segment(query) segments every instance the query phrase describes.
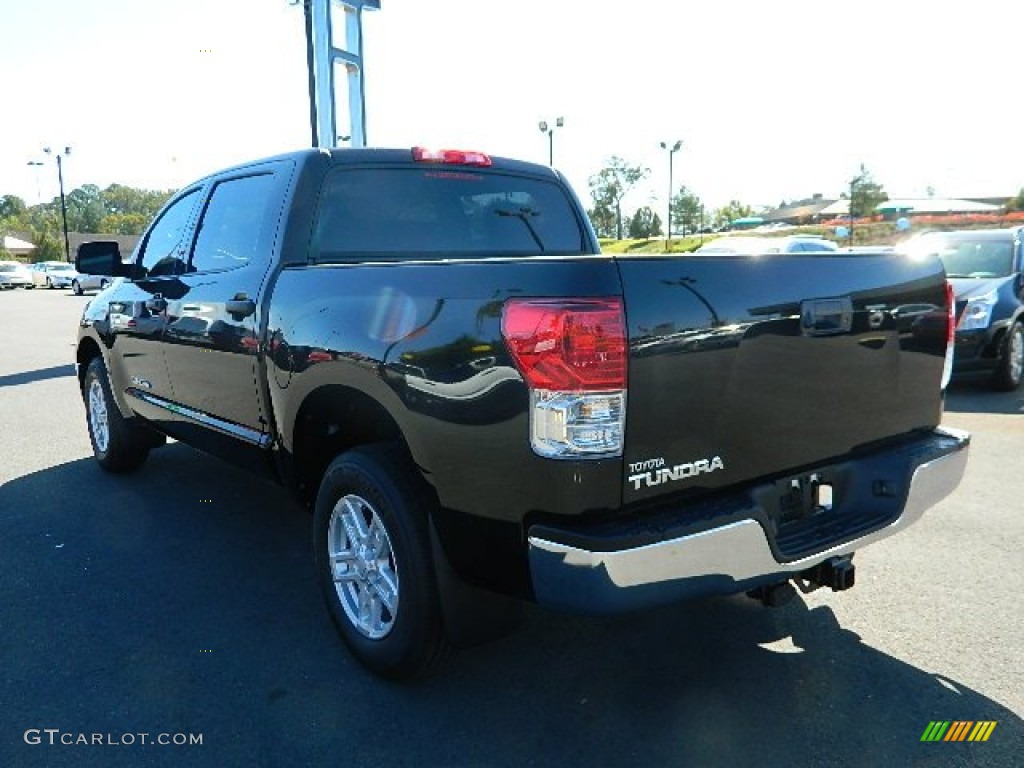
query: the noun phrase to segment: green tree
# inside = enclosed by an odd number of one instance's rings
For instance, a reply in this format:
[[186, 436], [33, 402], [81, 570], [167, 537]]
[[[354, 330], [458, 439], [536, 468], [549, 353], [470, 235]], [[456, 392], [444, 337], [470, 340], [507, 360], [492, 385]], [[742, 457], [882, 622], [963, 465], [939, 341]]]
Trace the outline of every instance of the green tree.
[[616, 222], [615, 213], [609, 206], [602, 202], [595, 202], [594, 207], [587, 211], [588, 216], [595, 231], [598, 237], [607, 238], [611, 238], [615, 237], [615, 232]]
[[887, 194], [882, 186], [874, 180], [870, 173], [862, 162], [857, 175], [850, 181], [850, 206], [852, 215], [856, 218], [874, 215], [876, 207], [881, 203], [889, 199]]
[[1024, 210], [1024, 186], [1018, 192], [1017, 196], [1007, 201], [1006, 205], [1006, 209], [1008, 212]]
[[72, 231], [90, 233], [100, 232], [100, 223], [106, 212], [99, 187], [93, 184], [87, 184], [73, 190], [66, 195], [66, 203], [68, 218], [68, 228]]
[[49, 231], [39, 230], [33, 230], [30, 236], [35, 248], [32, 252], [31, 258], [33, 262], [50, 261], [65, 261], [65, 253], [63, 236]]
[[14, 195], [4, 195], [0, 200], [0, 220], [20, 216], [26, 212], [26, 204], [21, 198]]
[[749, 206], [743, 204], [736, 200], [732, 200], [726, 205], [716, 210], [712, 217], [716, 227], [728, 227], [734, 220], [748, 217], [753, 214], [753, 209]]
[[615, 213], [616, 237], [622, 240], [623, 232], [621, 205], [624, 197], [637, 183], [649, 175], [650, 169], [637, 165], [631, 165], [618, 156], [612, 156], [605, 167], [589, 179], [589, 186], [595, 208], [602, 205]]
[[691, 233], [699, 228], [702, 214], [702, 204], [700, 198], [694, 194], [685, 186], [681, 186], [671, 202], [672, 223], [674, 228]]
[[638, 209], [630, 219], [628, 228], [629, 236], [638, 239], [650, 238], [659, 235], [662, 231], [660, 218], [657, 215], [650, 207], [645, 206]]
[[158, 211], [174, 192], [170, 191], [156, 191], [133, 188], [118, 184], [112, 184], [102, 191], [101, 196], [106, 214], [110, 215], [119, 214], [134, 214], [142, 216], [148, 220], [152, 219]]
[[106, 215], [101, 219], [98, 231], [107, 234], [137, 235], [142, 233], [152, 217], [137, 213], [116, 213]]

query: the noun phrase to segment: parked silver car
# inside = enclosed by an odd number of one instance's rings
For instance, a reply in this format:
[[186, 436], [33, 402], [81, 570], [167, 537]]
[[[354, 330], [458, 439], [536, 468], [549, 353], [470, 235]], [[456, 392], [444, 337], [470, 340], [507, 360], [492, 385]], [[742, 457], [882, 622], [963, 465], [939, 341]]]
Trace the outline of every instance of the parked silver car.
[[98, 291], [103, 290], [113, 282], [114, 278], [109, 276], [96, 275], [77, 273], [72, 281], [71, 286], [76, 295], [81, 295], [87, 291]]
[[53, 289], [72, 287], [73, 280], [80, 275], [72, 265], [65, 262], [56, 261], [37, 262], [30, 266], [33, 282], [35, 286]]
[[0, 262], [0, 289], [9, 289], [17, 287], [29, 288], [33, 287], [32, 275], [25, 265], [18, 262], [8, 261]]
[[835, 242], [819, 237], [807, 235], [794, 235], [779, 237], [733, 236], [718, 238], [700, 247], [695, 253], [710, 254], [781, 254], [812, 252], [834, 252], [840, 249]]

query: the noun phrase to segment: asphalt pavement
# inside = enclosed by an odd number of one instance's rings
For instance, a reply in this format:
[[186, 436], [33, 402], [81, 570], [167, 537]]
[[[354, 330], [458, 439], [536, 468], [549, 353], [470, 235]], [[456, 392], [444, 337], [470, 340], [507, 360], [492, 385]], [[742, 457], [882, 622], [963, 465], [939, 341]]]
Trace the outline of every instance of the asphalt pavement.
[[[948, 396], [946, 421], [975, 435], [967, 475], [957, 492], [908, 531], [857, 554], [857, 586], [846, 593], [814, 592], [776, 610], [742, 597], [706, 600], [634, 615], [605, 618], [566, 616], [529, 606], [521, 630], [508, 638], [457, 654], [428, 679], [402, 686], [374, 679], [348, 657], [322, 606], [310, 555], [310, 518], [280, 490], [176, 443], [154, 452], [142, 471], [122, 478], [105, 474], [92, 460], [73, 364], [76, 322], [88, 297], [41, 289], [0, 294], [0, 766], [267, 766], [316, 765], [431, 766], [899, 766], [1024, 765], [1024, 617], [1020, 583], [1024, 537], [1024, 393], [998, 394], [977, 386], [955, 385]], [[930, 721], [996, 721], [984, 743], [921, 742]]]

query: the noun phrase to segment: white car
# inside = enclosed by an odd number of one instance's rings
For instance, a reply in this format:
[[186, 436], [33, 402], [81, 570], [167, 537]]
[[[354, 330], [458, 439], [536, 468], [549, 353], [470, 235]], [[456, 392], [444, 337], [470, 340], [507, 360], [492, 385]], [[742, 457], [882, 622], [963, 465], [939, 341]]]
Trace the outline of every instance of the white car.
[[79, 276], [73, 265], [58, 261], [48, 261], [35, 263], [30, 268], [34, 285], [51, 289], [71, 287], [74, 279]]
[[30, 288], [34, 286], [31, 272], [25, 265], [18, 262], [4, 261], [0, 263], [0, 289], [8, 289], [17, 287]]

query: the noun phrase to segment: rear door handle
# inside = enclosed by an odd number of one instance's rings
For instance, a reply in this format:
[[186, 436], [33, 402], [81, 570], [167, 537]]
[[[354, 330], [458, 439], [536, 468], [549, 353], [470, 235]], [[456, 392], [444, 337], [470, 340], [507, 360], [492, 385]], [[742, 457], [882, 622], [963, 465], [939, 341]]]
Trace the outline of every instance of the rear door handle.
[[256, 307], [255, 302], [250, 299], [236, 299], [226, 301], [226, 309], [227, 313], [239, 319], [247, 317], [255, 313]]

